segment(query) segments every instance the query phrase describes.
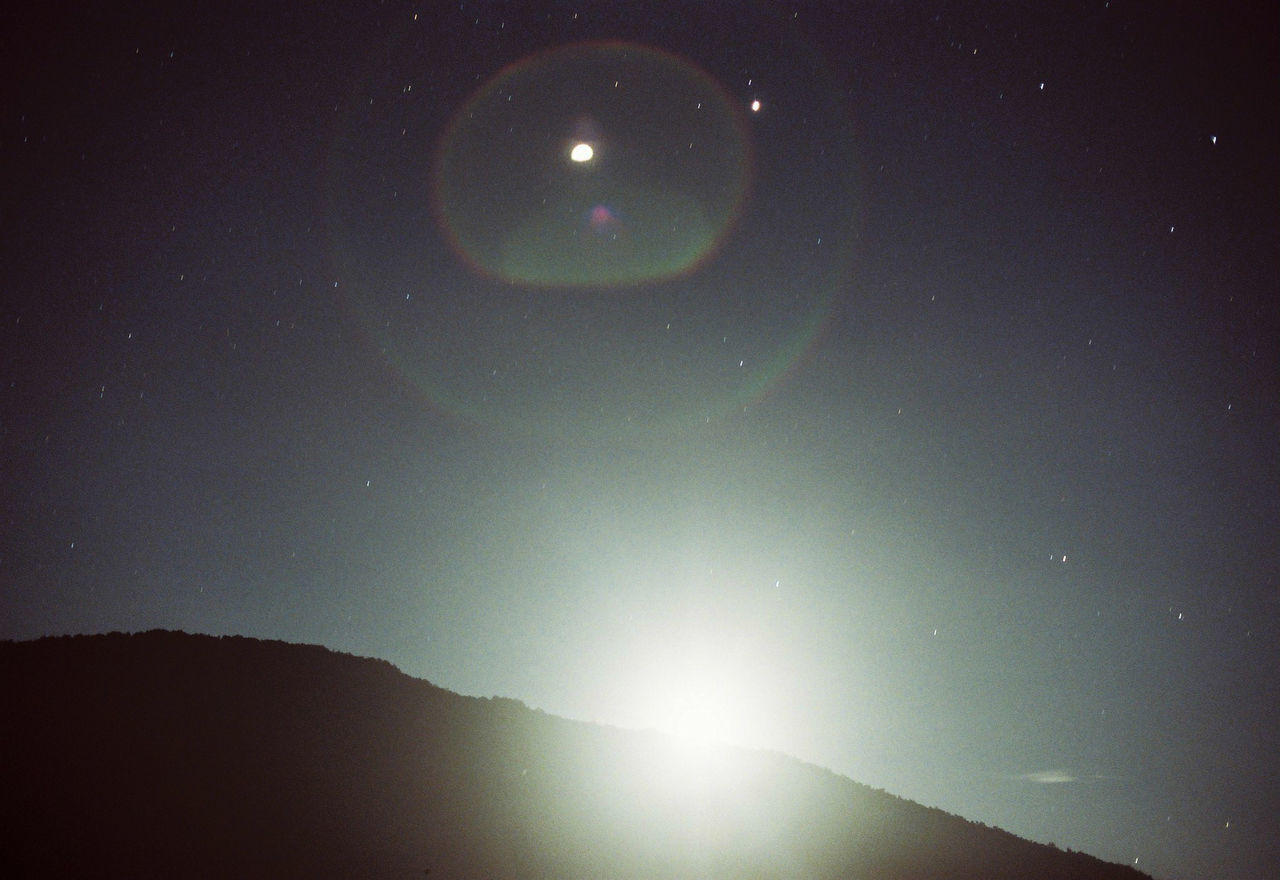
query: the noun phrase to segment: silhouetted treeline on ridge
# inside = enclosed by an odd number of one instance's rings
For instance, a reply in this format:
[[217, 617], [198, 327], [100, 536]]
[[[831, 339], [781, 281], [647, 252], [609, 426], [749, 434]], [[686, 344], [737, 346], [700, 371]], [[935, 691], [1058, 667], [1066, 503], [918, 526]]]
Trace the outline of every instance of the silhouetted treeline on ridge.
[[1039, 844], [886, 794], [785, 756], [726, 749], [692, 756], [659, 735], [572, 722], [526, 708], [516, 700], [465, 698], [403, 674], [386, 662], [336, 653], [320, 647], [160, 632], [66, 637], [0, 645], [0, 877], [194, 877], [493, 878], [567, 880], [574, 878], [770, 878], [912, 880], [1137, 880], [1147, 876], [1131, 868]]

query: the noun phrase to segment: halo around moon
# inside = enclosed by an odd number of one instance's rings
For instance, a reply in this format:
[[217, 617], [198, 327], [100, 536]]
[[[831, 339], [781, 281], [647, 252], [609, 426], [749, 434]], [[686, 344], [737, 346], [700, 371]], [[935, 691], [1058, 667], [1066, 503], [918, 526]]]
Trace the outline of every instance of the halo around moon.
[[545, 287], [615, 287], [670, 278], [689, 271], [716, 249], [730, 229], [746, 192], [750, 157], [739, 111], [712, 78], [675, 56], [630, 42], [579, 43], [535, 55], [504, 68], [482, 85], [454, 115], [442, 142], [432, 179], [438, 217], [458, 254], [482, 274], [514, 283]]

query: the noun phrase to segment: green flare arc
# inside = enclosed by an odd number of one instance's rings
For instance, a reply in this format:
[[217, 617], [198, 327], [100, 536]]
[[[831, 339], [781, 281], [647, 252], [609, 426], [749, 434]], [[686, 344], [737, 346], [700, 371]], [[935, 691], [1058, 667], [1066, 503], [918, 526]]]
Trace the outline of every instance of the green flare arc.
[[[515, 61], [476, 81], [450, 68], [429, 68], [408, 42], [385, 46], [344, 103], [329, 153], [325, 185], [334, 292], [359, 337], [423, 403], [457, 423], [504, 435], [578, 444], [646, 444], [722, 425], [777, 391], [818, 346], [838, 304], [855, 285], [861, 193], [857, 138], [840, 90], [822, 76], [823, 61], [794, 35], [754, 58], [764, 89], [733, 80], [738, 63], [716, 65], [717, 52], [693, 53], [702, 66], [664, 50], [618, 42], [572, 44]], [[421, 87], [405, 88], [406, 81], [442, 83], [440, 92], [455, 96], [452, 107]]]
[[741, 112], [710, 77], [674, 55], [632, 43], [600, 42], [557, 48], [510, 65], [485, 82], [455, 114], [443, 139], [433, 171], [433, 191], [439, 224], [460, 257], [481, 274], [508, 282], [543, 287], [621, 287], [671, 278], [694, 270], [729, 234], [748, 190], [751, 158]]

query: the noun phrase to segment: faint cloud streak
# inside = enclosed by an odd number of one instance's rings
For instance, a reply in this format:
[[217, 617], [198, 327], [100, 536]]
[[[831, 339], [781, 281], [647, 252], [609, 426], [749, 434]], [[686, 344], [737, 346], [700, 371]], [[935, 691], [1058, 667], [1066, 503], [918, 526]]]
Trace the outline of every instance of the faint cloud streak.
[[1068, 771], [1063, 769], [1053, 769], [1022, 774], [1014, 777], [1019, 780], [1041, 784], [1056, 784], [1078, 782], [1079, 778]]
[[1059, 784], [1096, 781], [1101, 780], [1117, 780], [1121, 777], [1098, 773], [1080, 776], [1067, 769], [1059, 768], [1006, 776], [1014, 781], [1029, 782], [1039, 784]]

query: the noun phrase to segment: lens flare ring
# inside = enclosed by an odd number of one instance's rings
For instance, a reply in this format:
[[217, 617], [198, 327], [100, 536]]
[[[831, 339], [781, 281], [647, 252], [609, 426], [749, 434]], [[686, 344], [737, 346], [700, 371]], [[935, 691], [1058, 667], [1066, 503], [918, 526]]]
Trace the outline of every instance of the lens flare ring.
[[[478, 89], [452, 69], [428, 69], [408, 41], [381, 47], [366, 74], [354, 80], [330, 148], [325, 187], [335, 295], [364, 340], [428, 405], [458, 422], [505, 434], [579, 443], [647, 443], [720, 424], [775, 391], [816, 348], [855, 264], [860, 187], [855, 135], [839, 89], [822, 78], [823, 61], [793, 32], [752, 61], [768, 71], [769, 113], [750, 114], [755, 84], [729, 97], [735, 69], [712, 47], [692, 47], [691, 59], [713, 62], [713, 73], [665, 50], [618, 42], [578, 44], [533, 55], [502, 68]], [[438, 103], [403, 89], [411, 70], [460, 95], [456, 111], [441, 119]], [[788, 117], [803, 125], [805, 141], [770, 138], [755, 143], [751, 126], [784, 124]], [[612, 73], [574, 80], [575, 69]]]

